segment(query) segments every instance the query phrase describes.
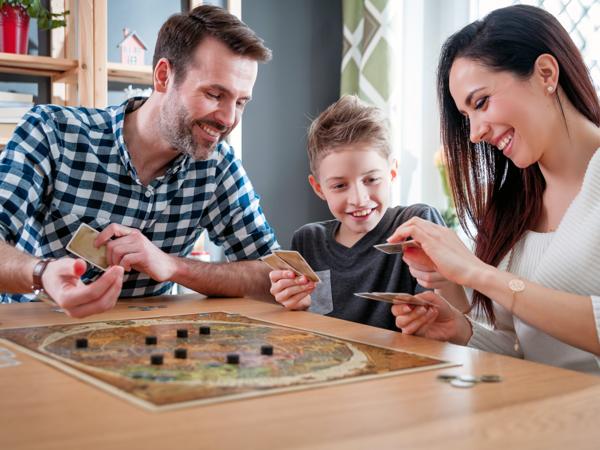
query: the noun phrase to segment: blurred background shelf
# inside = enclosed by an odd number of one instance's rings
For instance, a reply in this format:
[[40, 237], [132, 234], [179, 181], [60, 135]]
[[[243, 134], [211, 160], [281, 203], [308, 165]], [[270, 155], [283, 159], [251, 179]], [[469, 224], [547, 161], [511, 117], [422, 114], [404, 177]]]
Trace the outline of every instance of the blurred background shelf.
[[72, 70], [77, 69], [78, 65], [77, 60], [51, 57], [45, 56], [38, 56], [4, 53], [0, 52], [0, 72], [7, 73], [47, 76], [57, 76], [62, 75]]
[[112, 62], [108, 62], [107, 67], [108, 77], [109, 81], [113, 81], [125, 83], [140, 84], [152, 85], [152, 67], [148, 65], [140, 66], [135, 66]]

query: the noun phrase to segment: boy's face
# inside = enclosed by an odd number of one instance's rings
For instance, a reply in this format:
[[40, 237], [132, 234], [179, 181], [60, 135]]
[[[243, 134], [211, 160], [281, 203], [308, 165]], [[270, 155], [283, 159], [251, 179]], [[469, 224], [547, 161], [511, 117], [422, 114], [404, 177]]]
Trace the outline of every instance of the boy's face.
[[336, 240], [348, 246], [352, 246], [379, 223], [389, 205], [391, 190], [391, 184], [396, 175], [395, 164], [390, 162], [368, 143], [360, 143], [352, 145], [337, 147], [334, 152], [324, 157], [318, 166], [318, 180], [311, 175], [308, 180], [318, 196], [326, 201], [332, 214], [341, 224]]

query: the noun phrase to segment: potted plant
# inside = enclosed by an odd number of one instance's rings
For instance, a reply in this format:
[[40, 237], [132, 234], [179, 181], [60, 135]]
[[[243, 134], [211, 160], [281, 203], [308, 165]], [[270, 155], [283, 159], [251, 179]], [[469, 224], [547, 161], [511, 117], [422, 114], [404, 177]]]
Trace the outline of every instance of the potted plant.
[[31, 17], [37, 20], [39, 29], [46, 30], [64, 26], [66, 25], [66, 16], [70, 11], [65, 11], [61, 13], [52, 13], [42, 4], [41, 0], [0, 0], [0, 52], [26, 54], [28, 51], [28, 41], [29, 21]]

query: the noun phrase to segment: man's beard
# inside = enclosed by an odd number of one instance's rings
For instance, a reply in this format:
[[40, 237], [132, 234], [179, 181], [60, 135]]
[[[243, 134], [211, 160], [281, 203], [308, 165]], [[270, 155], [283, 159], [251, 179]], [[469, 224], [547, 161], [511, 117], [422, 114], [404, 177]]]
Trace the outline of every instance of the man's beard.
[[[223, 139], [228, 133], [227, 128], [212, 121], [208, 120], [202, 120], [194, 121], [190, 119], [188, 114], [183, 106], [172, 104], [161, 109], [159, 124], [160, 132], [164, 139], [175, 149], [179, 152], [187, 155], [196, 160], [207, 160], [217, 146], [219, 141]], [[222, 132], [219, 140], [213, 143], [205, 142], [198, 142], [194, 136], [193, 131], [193, 127], [203, 123]]]

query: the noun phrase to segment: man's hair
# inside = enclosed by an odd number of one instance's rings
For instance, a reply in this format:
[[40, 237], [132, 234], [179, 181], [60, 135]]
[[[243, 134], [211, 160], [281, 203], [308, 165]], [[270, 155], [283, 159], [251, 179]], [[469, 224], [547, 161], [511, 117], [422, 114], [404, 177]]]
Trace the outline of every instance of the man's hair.
[[361, 143], [368, 143], [387, 160], [391, 154], [391, 147], [387, 120], [379, 108], [368, 105], [353, 95], [344, 95], [320, 114], [311, 124], [308, 133], [308, 144], [307, 148], [311, 173], [317, 177], [318, 166], [324, 157], [336, 151], [336, 148]]
[[236, 17], [223, 9], [212, 5], [201, 5], [186, 13], [175, 14], [164, 23], [159, 32], [153, 58], [153, 70], [161, 58], [168, 59], [173, 68], [176, 82], [184, 79], [185, 71], [193, 61], [193, 54], [197, 47], [205, 37], [212, 37], [224, 43], [230, 50], [239, 55], [250, 58], [259, 62], [268, 62], [271, 58], [271, 50], [266, 47], [263, 40], [256, 35], [254, 31]]

